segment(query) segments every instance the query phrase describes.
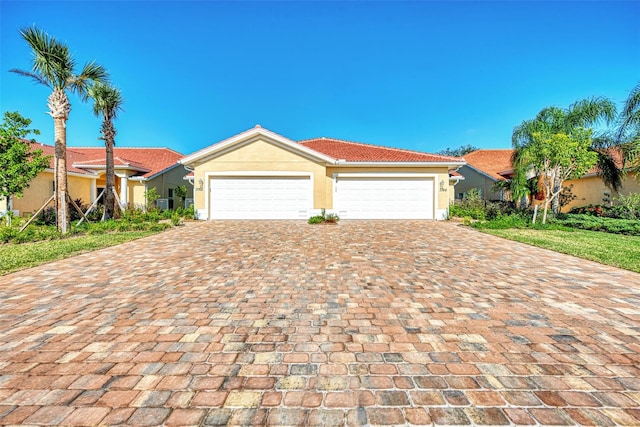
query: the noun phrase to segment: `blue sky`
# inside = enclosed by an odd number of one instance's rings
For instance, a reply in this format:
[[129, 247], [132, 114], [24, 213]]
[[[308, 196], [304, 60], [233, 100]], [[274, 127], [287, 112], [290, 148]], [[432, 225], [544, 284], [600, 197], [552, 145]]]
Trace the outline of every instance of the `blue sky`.
[[[7, 70], [14, 68], [29, 69], [31, 54], [17, 29], [35, 24], [68, 45], [79, 66], [93, 59], [109, 69], [112, 83], [124, 93], [126, 109], [116, 121], [118, 146], [167, 146], [187, 154], [243, 131], [257, 124], [295, 140], [324, 136], [430, 152], [471, 143], [482, 148], [509, 148], [512, 128], [547, 106], [566, 107], [580, 98], [605, 95], [621, 105], [630, 90], [640, 81], [640, 1], [549, 2], [491, 1], [288, 2], [138, 1], [0, 1], [0, 110], [17, 111], [33, 120], [33, 126], [41, 131], [40, 142], [53, 144], [53, 120], [46, 114], [49, 90]], [[99, 146], [100, 121], [92, 115], [91, 106], [72, 95], [72, 110], [68, 124], [68, 146]]]

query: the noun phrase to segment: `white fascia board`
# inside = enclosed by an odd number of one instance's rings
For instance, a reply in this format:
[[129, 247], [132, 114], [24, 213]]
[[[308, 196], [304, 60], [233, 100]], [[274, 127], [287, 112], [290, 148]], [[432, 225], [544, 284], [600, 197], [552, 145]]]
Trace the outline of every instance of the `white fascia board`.
[[263, 128], [253, 128], [227, 139], [212, 145], [196, 152], [177, 161], [183, 165], [187, 165], [225, 150], [239, 144], [262, 137], [273, 142], [277, 143], [289, 148], [293, 151], [297, 151], [303, 153], [307, 156], [329, 163], [335, 163], [336, 160], [328, 156], [306, 147], [278, 134]]
[[[95, 179], [100, 176], [98, 175], [100, 174], [92, 173], [82, 173], [67, 171], [67, 175], [70, 176], [78, 177], [82, 178]], [[46, 168], [42, 171], [50, 173], [55, 174], [55, 170], [51, 168]]]

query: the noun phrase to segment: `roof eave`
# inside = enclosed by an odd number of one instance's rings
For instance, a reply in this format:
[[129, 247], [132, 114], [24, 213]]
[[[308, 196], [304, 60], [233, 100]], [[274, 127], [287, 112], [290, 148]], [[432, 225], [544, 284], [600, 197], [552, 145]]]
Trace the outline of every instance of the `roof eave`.
[[343, 167], [347, 166], [354, 167], [387, 167], [391, 166], [396, 167], [440, 167], [455, 168], [466, 165], [462, 162], [452, 163], [454, 162], [391, 162], [387, 161], [371, 162], [338, 161], [333, 166]]
[[205, 158], [212, 156], [229, 148], [237, 144], [245, 142], [257, 137], [261, 136], [274, 142], [282, 144], [294, 150], [321, 161], [334, 164], [336, 159], [306, 147], [281, 135], [260, 127], [256, 127], [248, 130], [229, 138], [198, 151], [177, 161], [184, 165], [191, 164]]

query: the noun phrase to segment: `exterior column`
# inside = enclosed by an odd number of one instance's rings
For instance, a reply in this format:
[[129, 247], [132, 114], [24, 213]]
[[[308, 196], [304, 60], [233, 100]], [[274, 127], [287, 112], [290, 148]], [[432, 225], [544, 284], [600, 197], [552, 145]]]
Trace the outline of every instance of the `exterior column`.
[[124, 177], [121, 177], [121, 193], [120, 195], [121, 203], [126, 207], [128, 203], [127, 194], [128, 196], [128, 179], [126, 176], [122, 176]]
[[97, 196], [97, 181], [96, 179], [92, 179], [91, 181], [90, 190], [90, 203], [93, 203], [95, 200]]

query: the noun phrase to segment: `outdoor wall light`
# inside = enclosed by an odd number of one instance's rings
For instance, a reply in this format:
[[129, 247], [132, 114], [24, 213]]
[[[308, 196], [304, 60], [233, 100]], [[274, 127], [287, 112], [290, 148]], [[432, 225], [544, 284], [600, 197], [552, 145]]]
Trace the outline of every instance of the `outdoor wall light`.
[[202, 178], [201, 177], [198, 181], [198, 186], [199, 184], [198, 190], [201, 191], [203, 190], [203, 186], [204, 182]]
[[445, 185], [445, 180], [443, 179], [441, 180], [440, 181], [440, 190], [441, 192], [445, 192], [447, 191]]

